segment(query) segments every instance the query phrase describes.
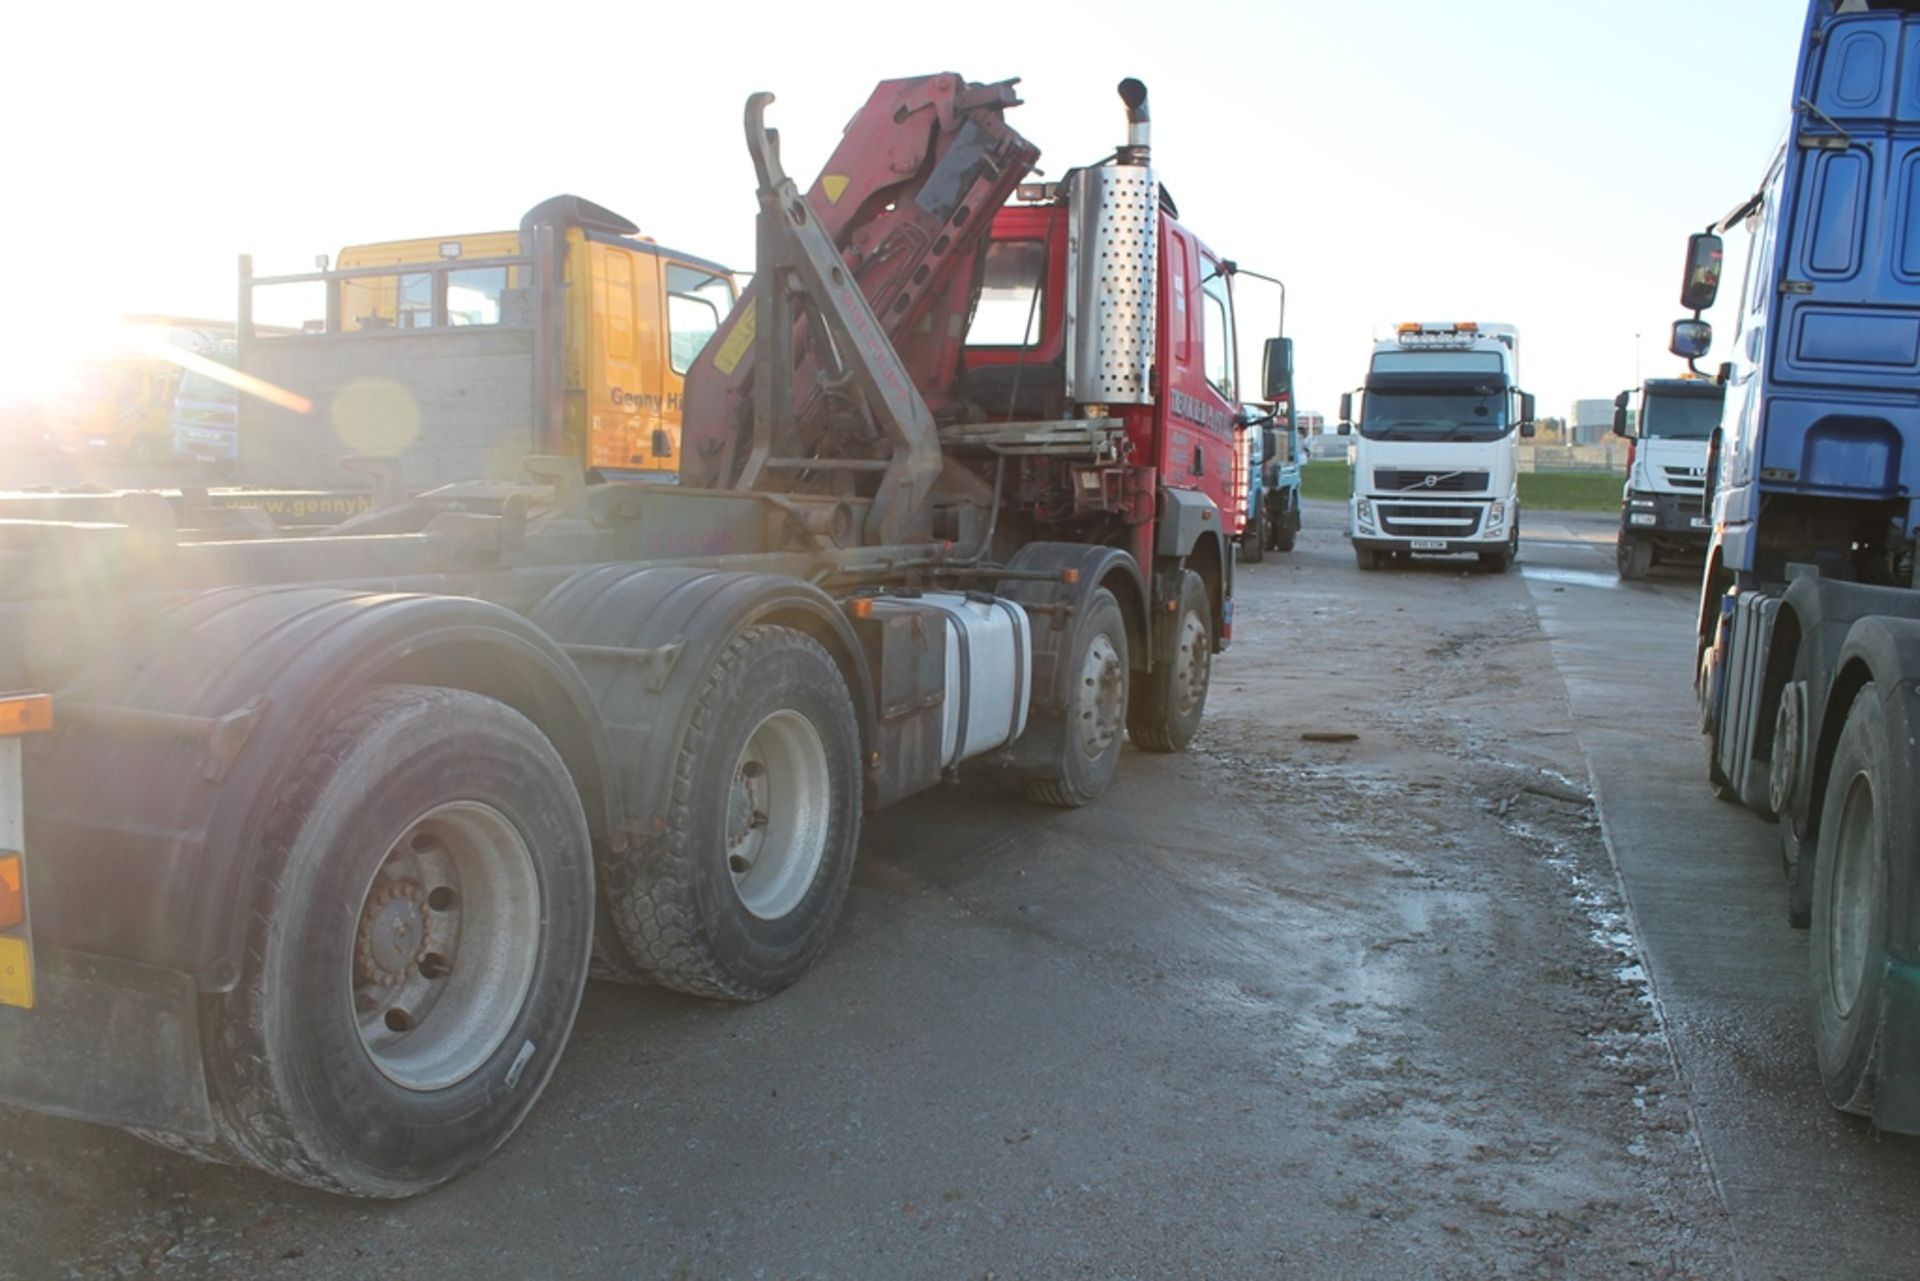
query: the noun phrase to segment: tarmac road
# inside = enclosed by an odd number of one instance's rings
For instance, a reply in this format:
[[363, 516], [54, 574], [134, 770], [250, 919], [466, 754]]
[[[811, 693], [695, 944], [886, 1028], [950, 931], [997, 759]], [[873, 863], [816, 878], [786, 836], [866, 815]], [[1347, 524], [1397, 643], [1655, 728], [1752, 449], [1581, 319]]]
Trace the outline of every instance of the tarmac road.
[[1689, 579], [1614, 585], [1604, 519], [1530, 518], [1520, 572], [1497, 577], [1445, 562], [1359, 575], [1330, 504], [1310, 504], [1301, 549], [1242, 571], [1234, 648], [1218, 662], [1206, 730], [1187, 756], [1126, 755], [1114, 793], [1073, 814], [1034, 808], [987, 781], [967, 781], [869, 820], [848, 911], [822, 964], [791, 992], [749, 1008], [595, 984], [555, 1082], [520, 1134], [482, 1169], [442, 1192], [405, 1204], [356, 1204], [183, 1159], [110, 1131], [18, 1113], [0, 1113], [0, 1178], [12, 1240], [0, 1238], [0, 1276], [885, 1278], [1522, 1277], [1905, 1275], [1914, 1270], [1916, 1143], [1875, 1136], [1821, 1108], [1800, 1012], [1803, 937], [1785, 928], [1767, 829], [1706, 795], [1691, 727]]

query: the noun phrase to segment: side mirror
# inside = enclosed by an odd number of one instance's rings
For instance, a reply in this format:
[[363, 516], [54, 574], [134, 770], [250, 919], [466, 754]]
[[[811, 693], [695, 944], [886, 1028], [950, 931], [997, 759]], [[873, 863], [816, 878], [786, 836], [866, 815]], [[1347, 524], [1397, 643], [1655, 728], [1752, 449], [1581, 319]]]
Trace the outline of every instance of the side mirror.
[[1721, 237], [1708, 233], [1696, 233], [1689, 237], [1686, 270], [1680, 302], [1684, 309], [1697, 312], [1712, 307], [1717, 297], [1723, 260], [1723, 243]]
[[1352, 431], [1352, 424], [1347, 421], [1343, 421], [1338, 425], [1337, 434], [1344, 437], [1350, 435]]
[[1353, 399], [1351, 392], [1346, 392], [1341, 395], [1339, 410], [1339, 417], [1343, 427], [1343, 434], [1345, 434], [1345, 427], [1351, 424], [1353, 417], [1352, 409]]
[[1627, 421], [1627, 412], [1632, 392], [1624, 391], [1617, 395], [1613, 402], [1612, 433], [1620, 438], [1628, 438]]
[[1537, 430], [1535, 423], [1531, 421], [1524, 421], [1520, 424], [1519, 433], [1522, 439], [1531, 439], [1536, 436]]
[[1292, 361], [1292, 340], [1288, 338], [1269, 338], [1265, 344], [1263, 367], [1263, 399], [1270, 403], [1289, 397], [1291, 387]]
[[1713, 334], [1711, 324], [1702, 320], [1681, 320], [1674, 322], [1669, 349], [1673, 355], [1691, 361], [1706, 355], [1712, 346]]
[[1521, 392], [1520, 397], [1520, 420], [1523, 426], [1531, 427], [1536, 419], [1537, 404], [1536, 397], [1532, 394]]

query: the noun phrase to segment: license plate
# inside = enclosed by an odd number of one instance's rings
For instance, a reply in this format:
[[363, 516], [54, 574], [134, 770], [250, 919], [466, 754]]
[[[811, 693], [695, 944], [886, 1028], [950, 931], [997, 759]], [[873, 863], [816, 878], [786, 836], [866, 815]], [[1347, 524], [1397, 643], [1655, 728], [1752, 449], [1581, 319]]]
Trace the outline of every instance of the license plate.
[[1437, 539], [1413, 539], [1410, 543], [1411, 549], [1415, 551], [1445, 551], [1447, 547], [1446, 541]]
[[1690, 519], [1690, 526], [1695, 529], [1705, 530], [1710, 528], [1710, 523], [1708, 519], [1703, 517], [1695, 517]]

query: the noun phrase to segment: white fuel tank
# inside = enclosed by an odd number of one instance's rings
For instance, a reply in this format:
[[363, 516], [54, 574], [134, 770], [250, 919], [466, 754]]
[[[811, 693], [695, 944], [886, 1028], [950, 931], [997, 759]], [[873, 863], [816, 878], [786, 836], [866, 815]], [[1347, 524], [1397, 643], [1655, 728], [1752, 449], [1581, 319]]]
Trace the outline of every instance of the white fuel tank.
[[945, 679], [942, 703], [942, 765], [947, 768], [1012, 742], [1026, 727], [1032, 687], [1032, 646], [1028, 614], [1019, 604], [984, 593], [927, 592], [913, 597], [877, 597], [872, 604], [876, 614], [898, 611], [932, 611], [946, 618]]

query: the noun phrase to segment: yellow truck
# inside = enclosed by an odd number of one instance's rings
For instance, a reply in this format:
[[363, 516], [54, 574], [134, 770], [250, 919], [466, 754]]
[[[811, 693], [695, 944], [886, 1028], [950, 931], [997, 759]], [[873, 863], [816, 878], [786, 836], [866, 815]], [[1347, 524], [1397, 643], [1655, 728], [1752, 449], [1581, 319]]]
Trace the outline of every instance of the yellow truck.
[[157, 315], [122, 316], [120, 336], [108, 349], [97, 350], [75, 364], [47, 407], [47, 424], [53, 443], [66, 450], [99, 456], [130, 457], [145, 461], [161, 461], [172, 452], [172, 411], [182, 371], [178, 362], [167, 355], [168, 350], [201, 353], [233, 334], [230, 322]]
[[[344, 248], [332, 268], [294, 276], [256, 277], [243, 257], [238, 369], [284, 394], [240, 397], [238, 479], [248, 484], [338, 486], [347, 457], [391, 459], [404, 486], [415, 491], [458, 480], [518, 478], [521, 459], [531, 453], [564, 454], [603, 474], [670, 480], [678, 476], [684, 374], [732, 306], [738, 289], [732, 271], [712, 260], [660, 246], [611, 209], [563, 195], [530, 209], [517, 230], [365, 244]], [[271, 299], [304, 289], [308, 315], [291, 314]], [[296, 320], [289, 330], [270, 333], [264, 318]]]

